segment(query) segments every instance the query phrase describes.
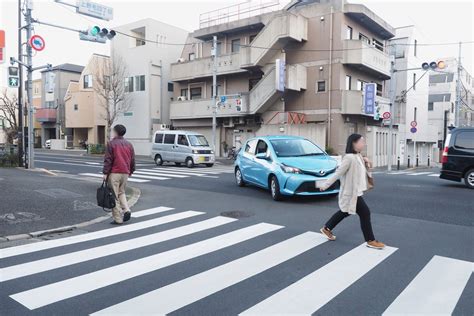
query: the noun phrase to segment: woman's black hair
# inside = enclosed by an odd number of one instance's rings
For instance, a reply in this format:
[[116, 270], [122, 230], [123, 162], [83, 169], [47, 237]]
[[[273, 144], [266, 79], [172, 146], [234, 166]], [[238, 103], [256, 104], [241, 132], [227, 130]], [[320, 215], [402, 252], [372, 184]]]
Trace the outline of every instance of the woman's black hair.
[[362, 135], [353, 133], [349, 136], [347, 140], [346, 150], [345, 153], [347, 154], [349, 153], [354, 154], [358, 153], [354, 150], [354, 148], [353, 144], [359, 140], [361, 137], [362, 139]]

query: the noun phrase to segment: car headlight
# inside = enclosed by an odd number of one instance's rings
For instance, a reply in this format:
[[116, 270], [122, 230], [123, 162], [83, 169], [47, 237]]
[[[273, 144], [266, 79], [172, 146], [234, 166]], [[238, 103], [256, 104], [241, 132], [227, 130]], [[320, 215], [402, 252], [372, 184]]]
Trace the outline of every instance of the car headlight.
[[212, 154], [214, 154], [214, 151], [212, 150], [209, 152]]
[[193, 150], [193, 152], [192, 150], [193, 154], [197, 154], [200, 152], [197, 150]]
[[300, 169], [293, 167], [282, 164], [283, 165], [280, 165], [281, 168], [284, 172], [289, 173], [301, 174], [303, 172]]

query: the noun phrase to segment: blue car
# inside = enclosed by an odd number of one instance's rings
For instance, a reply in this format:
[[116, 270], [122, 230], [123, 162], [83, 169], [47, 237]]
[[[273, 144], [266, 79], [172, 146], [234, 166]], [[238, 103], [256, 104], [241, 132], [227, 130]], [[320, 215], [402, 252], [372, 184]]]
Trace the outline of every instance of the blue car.
[[339, 193], [339, 180], [323, 193], [318, 189], [317, 182], [328, 179], [337, 169], [337, 161], [329, 156], [324, 150], [305, 138], [290, 136], [267, 136], [252, 138], [247, 141], [238, 155], [235, 162], [235, 178], [238, 186], [243, 186], [247, 184], [269, 189], [274, 200], [281, 200], [284, 196], [299, 195], [322, 195]]

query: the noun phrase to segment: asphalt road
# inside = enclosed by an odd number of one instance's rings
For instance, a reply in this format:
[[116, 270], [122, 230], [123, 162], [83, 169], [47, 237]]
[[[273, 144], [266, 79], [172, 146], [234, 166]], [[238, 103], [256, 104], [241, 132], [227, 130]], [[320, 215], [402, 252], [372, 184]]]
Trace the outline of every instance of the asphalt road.
[[[325, 242], [316, 232], [337, 209], [335, 197], [290, 198], [282, 202], [273, 202], [268, 192], [251, 187], [238, 188], [234, 183], [231, 167], [225, 165], [191, 170], [172, 166], [156, 169], [150, 160], [143, 158], [138, 161], [141, 175], [154, 178], [135, 178], [148, 181], [130, 183], [142, 190], [142, 196], [134, 209], [135, 218], [127, 225], [109, 230], [107, 222], [89, 226], [90, 234], [79, 234], [25, 246], [0, 251], [0, 301], [1, 315], [84, 315], [98, 312], [108, 314], [128, 313], [137, 315], [141, 313], [184, 315], [290, 314], [345, 315], [368, 315], [417, 313], [421, 315], [445, 314], [472, 315], [474, 310], [474, 279], [472, 275], [474, 258], [474, 192], [457, 183], [440, 180], [436, 175], [437, 169], [418, 170], [400, 174], [375, 173], [376, 188], [364, 197], [372, 212], [372, 220], [376, 237], [391, 247], [381, 251], [369, 249], [364, 246], [357, 216], [350, 216], [336, 228], [337, 242]], [[39, 153], [37, 166], [51, 169], [70, 177], [93, 177], [100, 172], [100, 158]]]

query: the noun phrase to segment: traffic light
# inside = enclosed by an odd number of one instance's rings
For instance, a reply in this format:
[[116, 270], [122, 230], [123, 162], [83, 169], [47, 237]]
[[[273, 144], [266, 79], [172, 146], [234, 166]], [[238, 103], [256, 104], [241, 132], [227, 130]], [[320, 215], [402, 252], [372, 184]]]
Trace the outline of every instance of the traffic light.
[[90, 27], [85, 31], [79, 33], [80, 40], [90, 41], [94, 42], [105, 43], [108, 38], [110, 40], [113, 39], [116, 34], [117, 33], [113, 30], [109, 30], [106, 28], [100, 28], [100, 27], [96, 25]]
[[441, 60], [437, 62], [433, 61], [429, 63], [428, 62], [424, 62], [421, 67], [424, 70], [431, 70], [444, 69], [446, 66], [445, 62]]

